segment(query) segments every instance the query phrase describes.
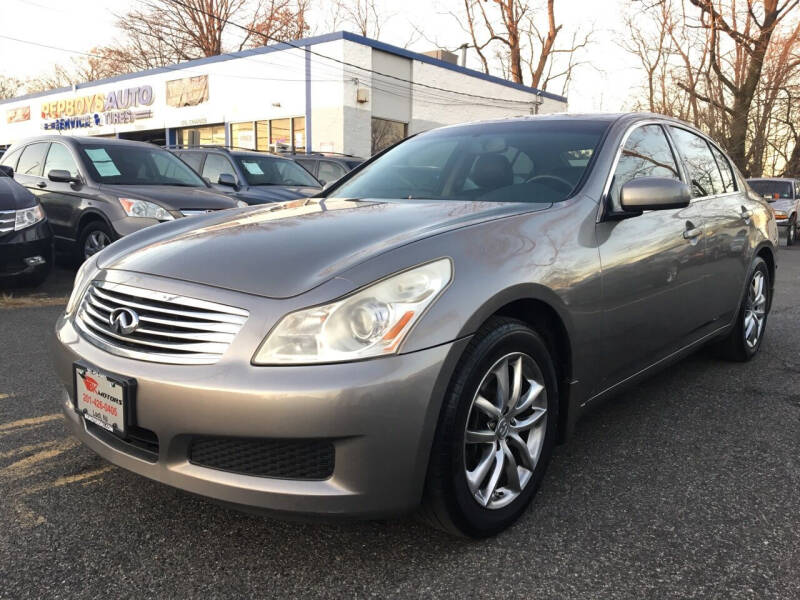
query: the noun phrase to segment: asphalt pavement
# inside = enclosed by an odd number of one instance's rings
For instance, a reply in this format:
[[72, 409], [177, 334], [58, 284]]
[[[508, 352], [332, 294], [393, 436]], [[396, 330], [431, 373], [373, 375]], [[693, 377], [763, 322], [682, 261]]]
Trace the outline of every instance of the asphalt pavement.
[[574, 439], [557, 449], [541, 491], [519, 524], [495, 538], [479, 542], [456, 539], [429, 529], [410, 518], [376, 522], [297, 523], [239, 513], [113, 467], [70, 438], [58, 411], [60, 389], [50, 365], [46, 342], [61, 306], [0, 309], [0, 598], [433, 597], [624, 598], [800, 598], [800, 246], [780, 250], [777, 292], [761, 354], [747, 365], [725, 363], [703, 351], [596, 409], [579, 423]]

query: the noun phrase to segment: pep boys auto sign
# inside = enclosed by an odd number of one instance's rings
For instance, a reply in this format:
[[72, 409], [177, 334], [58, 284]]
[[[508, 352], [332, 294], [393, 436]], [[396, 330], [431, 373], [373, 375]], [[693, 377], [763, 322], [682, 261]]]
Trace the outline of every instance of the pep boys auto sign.
[[154, 95], [152, 86], [147, 85], [108, 92], [107, 94], [96, 94], [52, 101], [41, 105], [41, 117], [45, 120], [51, 119], [43, 124], [44, 129], [49, 130], [53, 129], [58, 130], [130, 123], [138, 119], [149, 118], [153, 115], [151, 110], [139, 108], [153, 105]]

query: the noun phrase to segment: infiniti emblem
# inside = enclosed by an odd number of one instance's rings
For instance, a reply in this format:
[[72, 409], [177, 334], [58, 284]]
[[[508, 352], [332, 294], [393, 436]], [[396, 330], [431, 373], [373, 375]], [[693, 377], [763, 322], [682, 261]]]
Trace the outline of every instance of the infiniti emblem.
[[113, 331], [119, 334], [125, 335], [129, 335], [137, 330], [139, 323], [139, 317], [136, 312], [128, 308], [116, 308], [110, 313], [108, 320], [110, 326]]

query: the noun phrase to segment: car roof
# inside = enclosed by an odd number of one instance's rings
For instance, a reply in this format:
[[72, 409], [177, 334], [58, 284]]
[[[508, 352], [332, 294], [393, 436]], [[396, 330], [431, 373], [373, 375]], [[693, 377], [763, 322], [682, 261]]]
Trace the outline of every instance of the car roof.
[[76, 146], [104, 144], [102, 145], [132, 146], [145, 146], [160, 149], [157, 145], [145, 142], [115, 138], [108, 138], [96, 136], [85, 136], [53, 135], [51, 134], [31, 137], [21, 140], [13, 145], [25, 145], [38, 142], [52, 142], [56, 141]]
[[791, 182], [798, 181], [794, 178], [790, 177], [761, 177], [757, 178], [747, 178], [747, 182], [762, 181], [766, 181], [787, 182]]

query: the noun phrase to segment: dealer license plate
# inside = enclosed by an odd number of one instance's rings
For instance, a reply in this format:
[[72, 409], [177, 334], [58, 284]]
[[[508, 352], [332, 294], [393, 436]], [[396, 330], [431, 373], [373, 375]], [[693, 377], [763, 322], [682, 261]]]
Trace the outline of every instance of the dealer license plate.
[[111, 432], [121, 435], [125, 434], [126, 422], [126, 411], [128, 407], [129, 399], [130, 384], [123, 378], [103, 373], [89, 367], [77, 363], [73, 366], [75, 370], [75, 398], [76, 410], [87, 420]]

